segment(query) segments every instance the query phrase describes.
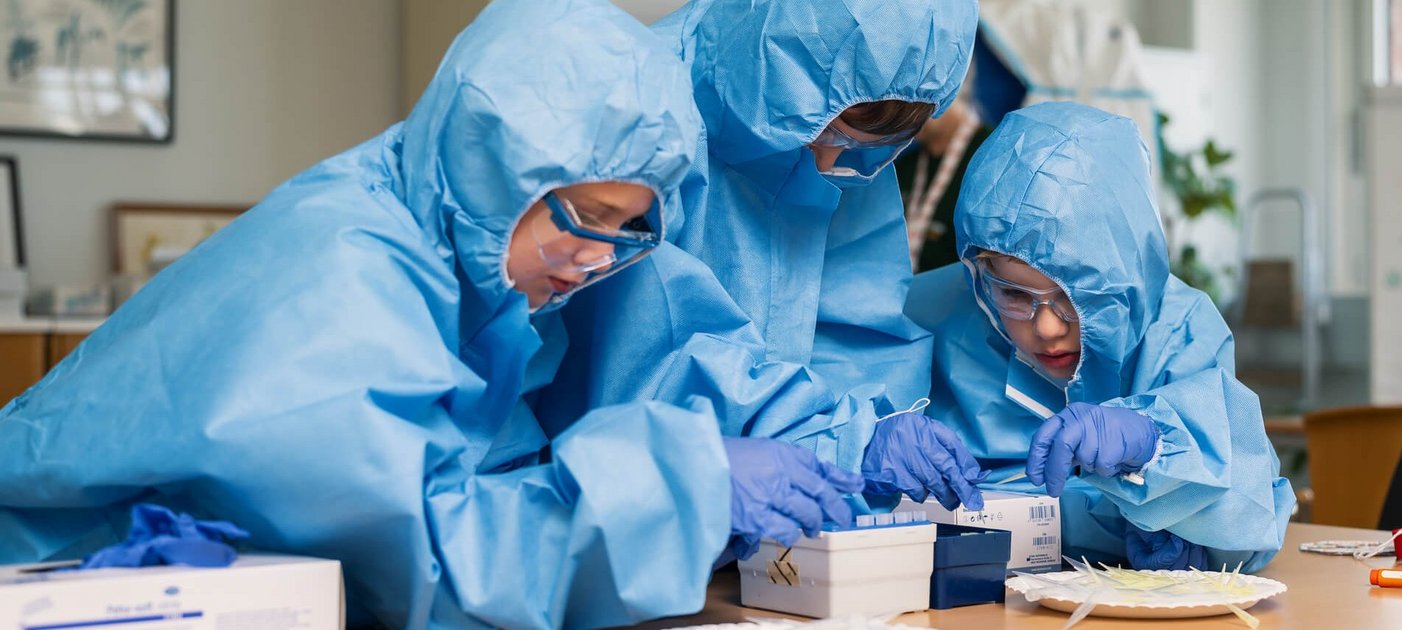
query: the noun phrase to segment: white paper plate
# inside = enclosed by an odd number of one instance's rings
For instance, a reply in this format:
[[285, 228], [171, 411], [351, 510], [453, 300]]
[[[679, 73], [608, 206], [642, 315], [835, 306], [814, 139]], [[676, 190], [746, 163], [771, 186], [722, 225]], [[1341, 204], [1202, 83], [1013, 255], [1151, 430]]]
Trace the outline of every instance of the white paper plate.
[[[1288, 589], [1283, 583], [1267, 578], [1248, 575], [1238, 575], [1235, 583], [1248, 587], [1251, 592], [1228, 597], [1219, 592], [1204, 592], [1200, 594], [1177, 594], [1172, 596], [1172, 601], [1155, 601], [1155, 595], [1141, 591], [1125, 591], [1114, 589], [1103, 595], [1100, 602], [1089, 613], [1093, 616], [1129, 618], [1184, 618], [1223, 615], [1232, 613], [1227, 604], [1234, 605], [1244, 610], [1252, 607], [1261, 600], [1283, 593]], [[1084, 602], [1084, 597], [1063, 593], [1038, 597], [1039, 585], [1029, 583], [1023, 576], [1014, 576], [1005, 581], [1008, 588], [1047, 608], [1069, 613], [1073, 612]], [[1059, 582], [1068, 582], [1077, 578], [1077, 571], [1040, 574], [1036, 577]], [[1141, 571], [1147, 574], [1169, 575], [1177, 577], [1190, 577], [1194, 572], [1178, 570]], [[1221, 572], [1202, 572], [1210, 576], [1223, 576]]]

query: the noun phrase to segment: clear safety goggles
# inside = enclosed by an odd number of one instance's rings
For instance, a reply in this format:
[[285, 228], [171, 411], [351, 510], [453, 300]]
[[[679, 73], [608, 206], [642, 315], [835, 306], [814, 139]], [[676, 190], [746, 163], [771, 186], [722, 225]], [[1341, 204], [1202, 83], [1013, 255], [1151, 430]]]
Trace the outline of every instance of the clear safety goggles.
[[649, 253], [660, 243], [660, 235], [651, 227], [661, 219], [660, 208], [656, 201], [646, 215], [629, 220], [616, 227], [609, 222], [591, 213], [580, 211], [568, 200], [550, 191], [542, 198], [550, 212], [537, 216], [529, 227], [543, 261], [552, 268], [569, 273], [594, 273], [615, 266], [624, 267]]
[[904, 133], [885, 137], [871, 141], [860, 140], [843, 131], [833, 124], [828, 124], [811, 144], [826, 147], [848, 149], [868, 149], [898, 147], [903, 148], [909, 144], [914, 138], [915, 133]]
[[901, 134], [872, 141], [864, 141], [854, 138], [833, 125], [829, 125], [818, 136], [811, 145], [842, 150], [830, 170], [820, 173], [834, 184], [845, 188], [850, 186], [870, 183], [883, 169], [894, 161], [913, 141], [913, 134]]
[[838, 156], [829, 170], [820, 172], [828, 181], [842, 188], [870, 184], [881, 171], [895, 160], [909, 143], [908, 140], [904, 145], [865, 149], [846, 149]]
[[1046, 289], [1036, 289], [1012, 282], [995, 275], [986, 263], [980, 262], [979, 282], [984, 294], [991, 299], [996, 310], [1003, 316], [1016, 320], [1033, 320], [1040, 305], [1046, 305], [1061, 319], [1069, 324], [1079, 322], [1079, 317], [1068, 297], [1060, 288]]

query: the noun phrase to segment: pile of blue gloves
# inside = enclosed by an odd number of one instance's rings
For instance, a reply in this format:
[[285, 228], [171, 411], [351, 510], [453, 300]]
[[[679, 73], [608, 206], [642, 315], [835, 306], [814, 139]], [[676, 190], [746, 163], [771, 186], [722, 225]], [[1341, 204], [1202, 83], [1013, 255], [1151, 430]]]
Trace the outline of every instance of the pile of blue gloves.
[[79, 568], [84, 569], [108, 567], [139, 567], [163, 565], [183, 565], [199, 567], [221, 567], [230, 565], [237, 557], [236, 551], [226, 543], [247, 539], [249, 534], [231, 523], [220, 521], [201, 521], [182, 513], [178, 514], [162, 506], [150, 504], [136, 504], [131, 508], [132, 525], [126, 540], [98, 551], [87, 557]]

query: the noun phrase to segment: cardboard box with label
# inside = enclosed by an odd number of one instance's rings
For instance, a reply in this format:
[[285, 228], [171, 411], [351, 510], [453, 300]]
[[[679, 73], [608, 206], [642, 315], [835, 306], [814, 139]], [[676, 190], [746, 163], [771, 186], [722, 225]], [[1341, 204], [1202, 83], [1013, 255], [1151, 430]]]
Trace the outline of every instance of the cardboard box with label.
[[0, 628], [47, 630], [115, 627], [172, 630], [225, 630], [257, 628], [261, 630], [332, 630], [343, 627], [343, 599], [340, 566], [338, 561], [282, 555], [244, 554], [231, 567], [209, 568], [170, 566], [135, 568], [112, 568], [78, 571], [54, 570], [74, 563], [0, 566]]
[[923, 504], [904, 499], [894, 511], [925, 511], [933, 522], [1006, 530], [1011, 532], [1011, 556], [1007, 566], [1009, 570], [1039, 572], [1059, 570], [1061, 565], [1061, 538], [1059, 504], [1058, 499], [1043, 495], [984, 490], [985, 509], [981, 511], [970, 511], [961, 506], [950, 512], [931, 499]]

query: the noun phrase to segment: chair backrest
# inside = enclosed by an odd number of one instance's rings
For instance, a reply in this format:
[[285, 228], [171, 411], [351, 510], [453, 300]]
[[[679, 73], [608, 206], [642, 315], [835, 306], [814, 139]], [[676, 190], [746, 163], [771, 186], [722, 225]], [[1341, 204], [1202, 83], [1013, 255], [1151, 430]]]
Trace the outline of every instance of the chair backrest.
[[1376, 529], [1395, 467], [1402, 456], [1402, 407], [1370, 407], [1364, 406], [1322, 410], [1305, 414], [1304, 421], [1311, 485], [1314, 493], [1313, 522], [1320, 524]]

